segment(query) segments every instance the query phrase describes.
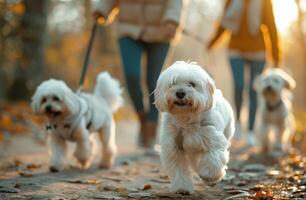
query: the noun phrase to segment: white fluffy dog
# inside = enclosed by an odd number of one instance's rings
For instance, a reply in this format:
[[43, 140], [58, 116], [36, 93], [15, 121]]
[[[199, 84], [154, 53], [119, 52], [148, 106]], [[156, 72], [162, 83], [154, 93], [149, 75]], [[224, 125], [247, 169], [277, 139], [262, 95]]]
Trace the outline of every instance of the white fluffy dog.
[[116, 153], [115, 136], [115, 124], [112, 113], [123, 104], [123, 99], [121, 95], [122, 91], [118, 81], [112, 78], [108, 73], [105, 72], [98, 75], [96, 85], [93, 94], [84, 93], [78, 94], [74, 93], [63, 81], [51, 79], [43, 82], [37, 89], [32, 99], [32, 108], [34, 113], [45, 115], [48, 119], [48, 123], [47, 127], [50, 146], [50, 163], [49, 167], [50, 171], [59, 171], [63, 169], [65, 165], [65, 157], [67, 149], [67, 141], [76, 142], [77, 146], [74, 155], [77, 159], [83, 168], [87, 168], [90, 163], [92, 153], [92, 144], [89, 137], [91, 132], [98, 132], [102, 147], [102, 157], [100, 166], [106, 168], [112, 167]]
[[[292, 136], [295, 130], [295, 124], [293, 115], [291, 109], [292, 105], [291, 104], [292, 95], [291, 92], [295, 87], [296, 84], [293, 78], [291, 77], [281, 69], [273, 68], [275, 69], [269, 69], [267, 70], [255, 80], [254, 85], [259, 97], [258, 118], [257, 125], [257, 129], [256, 133], [262, 146], [262, 151], [265, 153], [270, 153], [273, 155], [280, 155], [286, 152], [290, 148]], [[273, 143], [271, 139], [271, 131], [274, 127], [275, 138]]]
[[161, 152], [161, 161], [163, 166], [170, 178], [171, 182], [170, 192], [187, 193], [193, 192], [193, 187], [191, 169], [193, 169], [203, 180], [209, 184], [213, 184], [221, 180], [225, 176], [229, 155], [228, 147], [229, 149], [230, 140], [234, 132], [234, 120], [232, 108], [228, 102], [224, 99], [220, 90], [216, 90], [214, 82], [210, 76], [199, 66], [195, 64], [181, 61], [175, 63], [164, 71], [160, 76], [157, 83], [157, 87], [155, 91], [155, 102], [157, 107], [162, 113], [160, 136]]

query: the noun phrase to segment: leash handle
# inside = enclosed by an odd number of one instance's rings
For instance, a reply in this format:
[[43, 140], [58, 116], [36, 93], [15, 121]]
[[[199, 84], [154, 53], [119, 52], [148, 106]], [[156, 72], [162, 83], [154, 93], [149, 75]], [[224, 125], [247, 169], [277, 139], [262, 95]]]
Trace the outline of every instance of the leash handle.
[[94, 39], [96, 31], [98, 24], [97, 20], [96, 19], [95, 21], [92, 28], [90, 37], [86, 52], [85, 57], [81, 74], [81, 77], [79, 83], [79, 87], [77, 91], [78, 94], [82, 89], [85, 77], [88, 67], [90, 55]]

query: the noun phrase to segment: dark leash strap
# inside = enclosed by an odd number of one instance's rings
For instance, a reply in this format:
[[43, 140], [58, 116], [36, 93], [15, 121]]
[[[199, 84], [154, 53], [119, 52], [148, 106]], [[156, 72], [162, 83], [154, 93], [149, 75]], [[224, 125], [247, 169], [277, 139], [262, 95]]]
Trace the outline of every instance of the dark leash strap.
[[78, 95], [81, 92], [83, 85], [86, 73], [88, 68], [90, 57], [91, 50], [92, 48], [95, 35], [98, 24], [98, 23], [96, 19], [92, 27], [91, 32], [91, 33], [89, 41], [86, 52], [84, 61], [83, 66], [79, 83], [79, 87], [77, 91]]

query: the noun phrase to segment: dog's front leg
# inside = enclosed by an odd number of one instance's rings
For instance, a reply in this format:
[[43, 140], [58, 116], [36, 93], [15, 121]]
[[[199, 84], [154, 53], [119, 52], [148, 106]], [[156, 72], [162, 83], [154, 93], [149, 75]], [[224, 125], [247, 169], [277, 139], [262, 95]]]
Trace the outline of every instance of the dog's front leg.
[[49, 141], [50, 149], [49, 154], [50, 152], [49, 170], [52, 172], [56, 172], [60, 171], [64, 169], [65, 161], [67, 146], [66, 141], [58, 136], [54, 133], [50, 133], [49, 136]]
[[171, 184], [170, 189], [171, 192], [176, 193], [189, 194], [193, 192], [194, 191], [189, 164], [187, 159], [183, 152], [182, 152], [175, 146], [175, 142], [173, 138], [169, 138], [161, 139], [161, 154], [160, 154], [163, 167], [168, 175], [170, 179]]
[[217, 150], [212, 150], [204, 154], [201, 158], [199, 164], [198, 171], [199, 175], [207, 184], [212, 185], [218, 182], [223, 178], [226, 173], [226, 168], [227, 168], [226, 164], [227, 164], [229, 158], [229, 154], [228, 150], [224, 149], [215, 149]]
[[214, 184], [219, 181], [224, 177], [227, 163], [228, 163], [229, 157], [228, 145], [229, 143], [222, 132], [216, 130], [215, 126], [206, 126], [201, 128], [201, 133], [202, 139], [204, 146], [204, 151], [200, 159], [197, 169], [199, 175], [203, 180], [209, 184]]
[[285, 137], [287, 140], [288, 136], [287, 135], [289, 134], [288, 129], [287, 131], [285, 124], [284, 126], [283, 124], [276, 128], [276, 139], [274, 147], [273, 146], [272, 156], [277, 156], [275, 157], [282, 156], [284, 154], [287, 149], [286, 142], [287, 141], [284, 141]]
[[268, 125], [266, 123], [262, 122], [260, 128], [259, 127], [256, 131], [256, 134], [259, 139], [261, 147], [261, 152], [265, 154], [269, 152], [271, 148], [269, 146], [271, 145], [269, 129]]
[[91, 145], [89, 137], [89, 132], [84, 128], [78, 128], [74, 134], [74, 137], [77, 145], [75, 150], [74, 155], [78, 160], [82, 167], [83, 168], [87, 168], [89, 165], [89, 160], [92, 152], [91, 151]]

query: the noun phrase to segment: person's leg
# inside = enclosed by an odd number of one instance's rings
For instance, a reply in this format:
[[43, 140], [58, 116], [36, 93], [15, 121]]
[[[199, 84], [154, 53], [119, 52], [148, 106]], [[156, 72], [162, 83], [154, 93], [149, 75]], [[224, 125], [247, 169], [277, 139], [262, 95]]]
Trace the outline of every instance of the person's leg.
[[141, 89], [140, 81], [141, 71], [141, 57], [143, 49], [143, 44], [140, 42], [131, 38], [127, 37], [124, 37], [119, 40], [119, 44], [124, 73], [128, 89], [129, 94], [132, 100], [134, 105], [137, 112], [143, 112], [144, 110], [143, 101], [143, 97]]
[[157, 80], [159, 76], [166, 58], [169, 48], [169, 43], [152, 43], [146, 45], [147, 49], [147, 70], [146, 79], [149, 92], [150, 96], [149, 100], [150, 100], [149, 112], [148, 117], [148, 121], [157, 122], [158, 114], [158, 112], [154, 104], [154, 97], [153, 92], [155, 89]]
[[169, 43], [148, 43], [146, 44], [147, 56], [147, 68], [146, 81], [148, 88], [150, 96], [149, 97], [149, 111], [147, 119], [146, 127], [147, 126], [146, 130], [149, 142], [154, 141], [156, 133], [157, 127], [158, 111], [155, 106], [154, 103], [154, 97], [153, 93], [155, 89], [157, 80], [159, 76], [167, 55], [169, 48]]
[[119, 44], [124, 73], [127, 85], [128, 91], [133, 103], [136, 110], [140, 122], [139, 145], [143, 145], [143, 139], [142, 137], [145, 131], [144, 128], [145, 126], [146, 114], [144, 111], [143, 99], [143, 95], [141, 89], [140, 81], [141, 73], [141, 58], [144, 47], [142, 42], [132, 39], [128, 37], [124, 37], [119, 40]]
[[256, 117], [257, 101], [257, 96], [256, 92], [253, 87], [253, 84], [256, 77], [261, 74], [263, 70], [265, 65], [265, 61], [263, 60], [261, 61], [250, 61], [250, 80], [249, 99], [249, 119], [248, 130], [253, 131]]
[[232, 73], [234, 85], [234, 96], [235, 104], [236, 118], [235, 131], [234, 138], [239, 139], [240, 139], [241, 135], [241, 130], [240, 115], [243, 98], [244, 80], [244, 67], [245, 63], [244, 59], [240, 58], [230, 58], [230, 62]]
[[245, 61], [241, 58], [230, 58], [230, 63], [232, 71], [233, 78], [234, 84], [234, 93], [235, 99], [234, 97], [235, 102], [236, 112], [237, 121], [240, 121], [240, 114], [243, 98], [244, 80], [244, 69]]

